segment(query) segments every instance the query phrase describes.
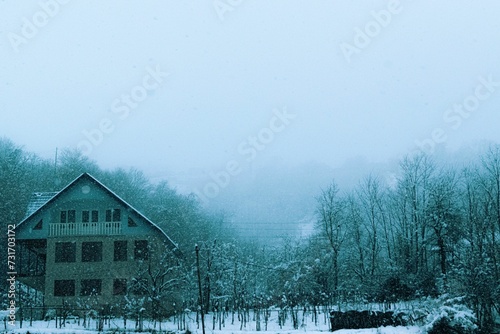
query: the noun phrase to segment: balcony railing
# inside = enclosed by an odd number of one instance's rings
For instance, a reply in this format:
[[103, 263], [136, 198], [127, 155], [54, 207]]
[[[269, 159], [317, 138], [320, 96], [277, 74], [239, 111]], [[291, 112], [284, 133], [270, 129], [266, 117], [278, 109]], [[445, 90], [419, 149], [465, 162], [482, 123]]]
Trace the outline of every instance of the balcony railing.
[[122, 222], [89, 222], [87, 223], [55, 223], [49, 224], [49, 236], [53, 237], [62, 236], [73, 236], [96, 235], [118, 235], [122, 234]]

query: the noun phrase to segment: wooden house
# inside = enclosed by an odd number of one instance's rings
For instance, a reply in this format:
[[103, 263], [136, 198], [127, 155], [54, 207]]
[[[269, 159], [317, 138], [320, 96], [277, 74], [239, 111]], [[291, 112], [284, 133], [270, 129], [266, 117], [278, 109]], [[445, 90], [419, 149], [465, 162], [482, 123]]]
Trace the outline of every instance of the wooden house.
[[168, 237], [164, 231], [92, 176], [85, 172], [58, 193], [36, 193], [32, 195], [26, 218], [16, 226], [16, 235], [18, 248], [17, 257], [18, 280], [42, 293], [45, 307], [59, 307], [64, 304], [74, 307], [85, 305], [111, 305], [122, 302], [125, 295], [144, 295], [148, 292], [136, 288], [132, 291], [133, 284], [143, 279], [146, 286], [148, 277], [138, 277], [138, 268], [150, 265], [166, 265], [162, 258], [166, 253], [179, 255], [179, 251], [175, 243]]

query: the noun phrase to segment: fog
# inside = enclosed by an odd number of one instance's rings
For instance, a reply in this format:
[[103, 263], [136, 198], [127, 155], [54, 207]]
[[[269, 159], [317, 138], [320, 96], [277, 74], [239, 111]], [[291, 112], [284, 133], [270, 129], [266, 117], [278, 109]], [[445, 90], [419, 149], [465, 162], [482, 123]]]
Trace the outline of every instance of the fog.
[[363, 1], [231, 1], [227, 0], [167, 2], [41, 0], [37, 1], [0, 1], [0, 134], [46, 158], [54, 158], [56, 148], [78, 149], [104, 168], [133, 167], [142, 170], [154, 180], [167, 180], [182, 193], [196, 193], [209, 209], [226, 211], [238, 225], [275, 223], [279, 230], [286, 223], [302, 224], [306, 232], [314, 210], [314, 196], [334, 178], [347, 187], [357, 183], [362, 176], [375, 170], [390, 179], [399, 158], [414, 151], [457, 155], [484, 142], [499, 141], [500, 46], [498, 40], [500, 5], [494, 1], [471, 2], [467, 1]]

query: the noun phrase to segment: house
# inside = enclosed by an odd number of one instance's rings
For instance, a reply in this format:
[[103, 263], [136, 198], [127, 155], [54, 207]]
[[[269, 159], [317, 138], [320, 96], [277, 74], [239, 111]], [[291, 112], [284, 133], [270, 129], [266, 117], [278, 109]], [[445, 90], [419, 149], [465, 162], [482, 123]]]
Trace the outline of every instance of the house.
[[[180, 255], [175, 243], [166, 235], [164, 231], [91, 175], [84, 173], [57, 193], [36, 193], [32, 195], [26, 218], [16, 226], [17, 258], [17, 269], [19, 281], [42, 293], [45, 307], [52, 307], [90, 305], [111, 305], [122, 302], [125, 296], [140, 296], [146, 294], [147, 276], [138, 277], [138, 269], [163, 263], [162, 257], [166, 254]], [[140, 281], [144, 283], [141, 289]]]

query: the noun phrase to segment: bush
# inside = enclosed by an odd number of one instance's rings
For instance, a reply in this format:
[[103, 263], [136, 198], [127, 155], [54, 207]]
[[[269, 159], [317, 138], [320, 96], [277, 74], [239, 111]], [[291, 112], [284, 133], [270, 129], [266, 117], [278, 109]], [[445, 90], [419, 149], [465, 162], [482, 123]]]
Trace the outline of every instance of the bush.
[[466, 330], [459, 326], [453, 326], [448, 318], [441, 318], [435, 322], [432, 326], [433, 327], [426, 332], [429, 334], [467, 334]]
[[438, 290], [436, 279], [432, 274], [426, 273], [427, 274], [422, 274], [417, 277], [416, 279], [416, 283], [415, 290], [417, 291], [417, 295], [423, 297], [428, 297], [437, 298], [439, 294], [439, 288]]
[[472, 310], [462, 303], [462, 298], [449, 298], [446, 294], [439, 299], [427, 302], [427, 310], [423, 311], [427, 313], [425, 329], [428, 334], [466, 334], [475, 333], [477, 330], [476, 319]]
[[400, 278], [396, 277], [391, 277], [384, 281], [381, 285], [377, 294], [376, 300], [380, 302], [395, 302], [401, 300], [406, 300], [410, 299], [413, 295], [413, 293], [409, 286], [401, 282]]

